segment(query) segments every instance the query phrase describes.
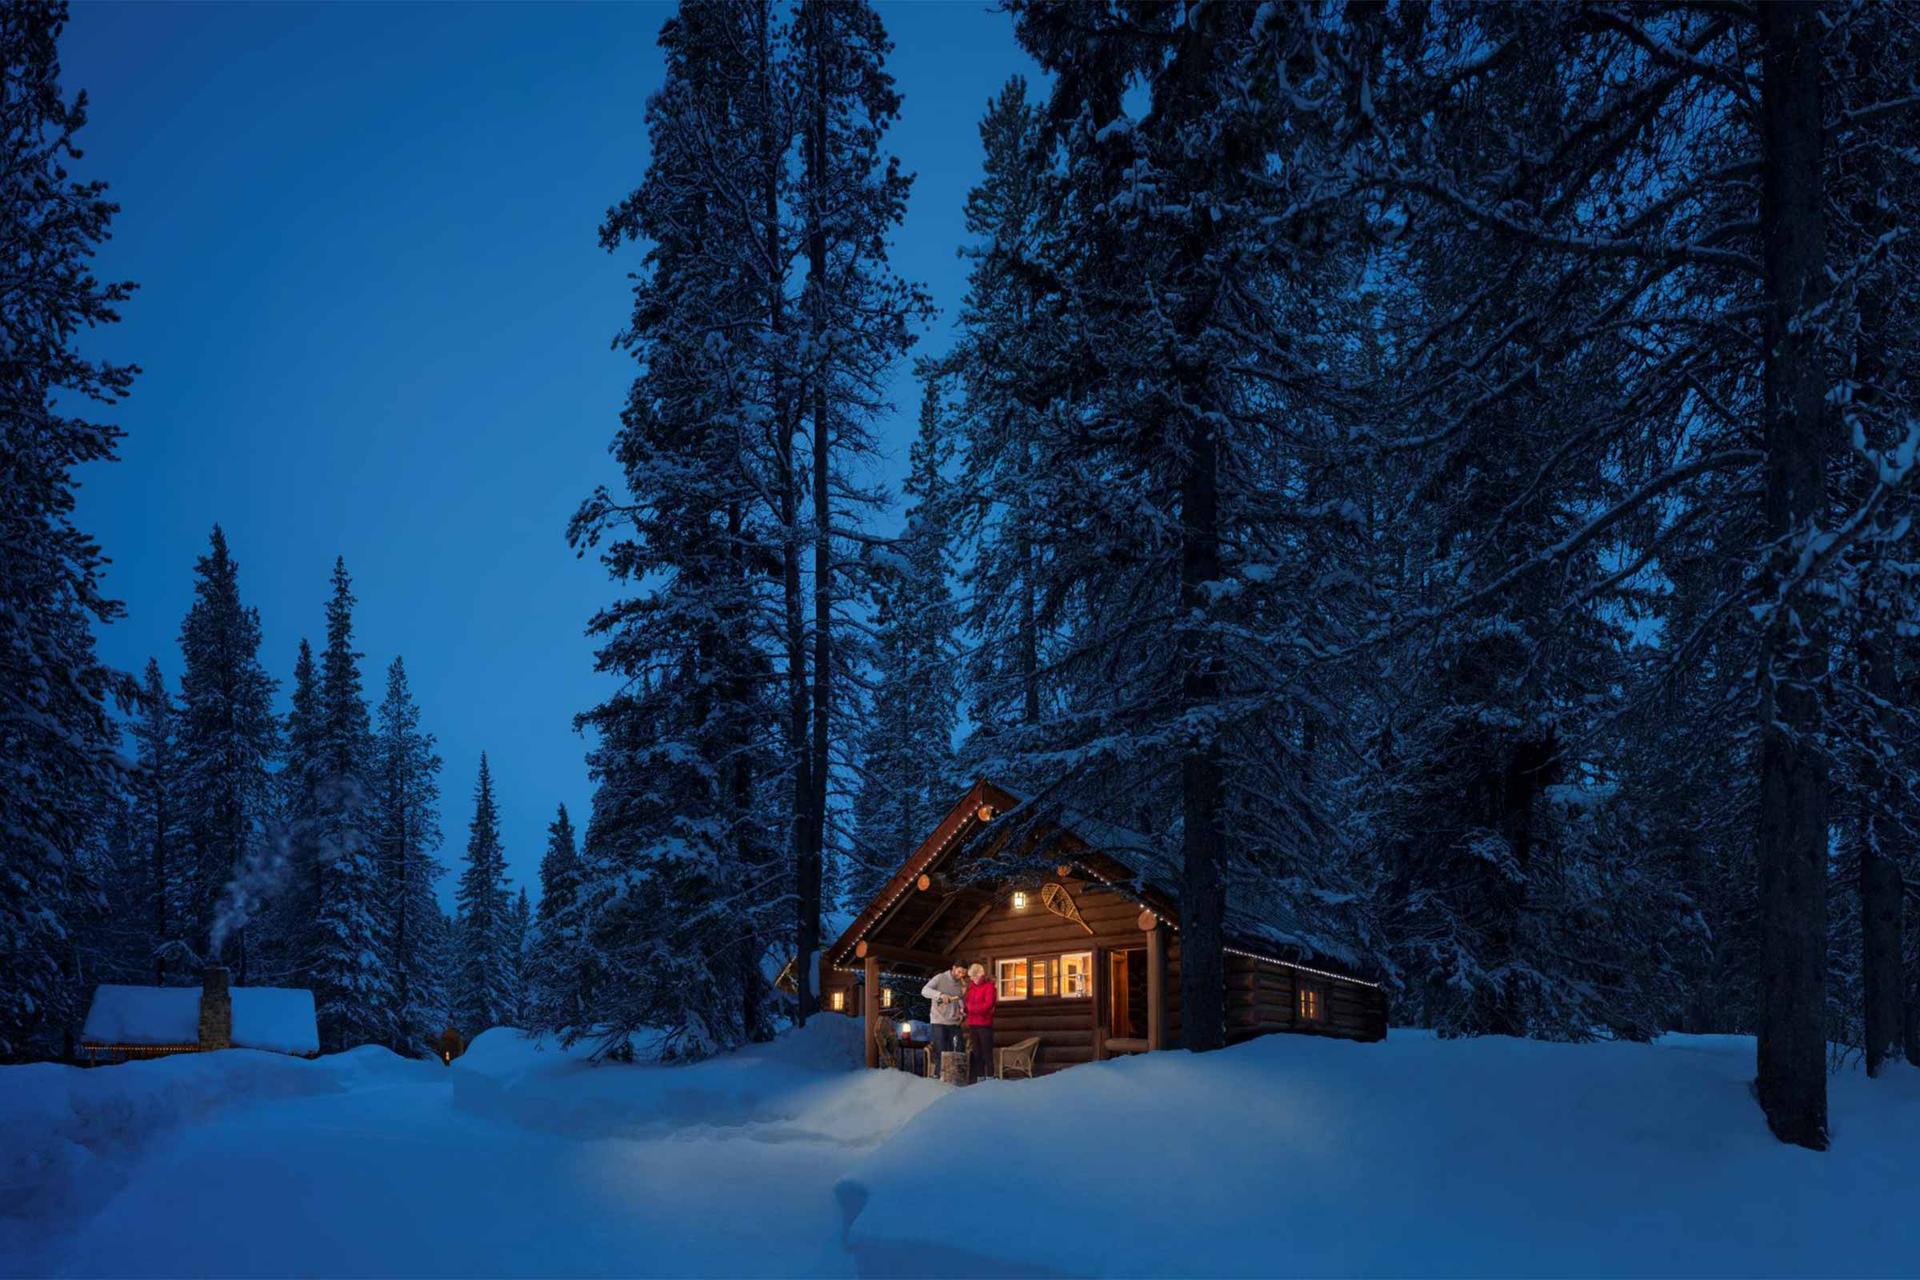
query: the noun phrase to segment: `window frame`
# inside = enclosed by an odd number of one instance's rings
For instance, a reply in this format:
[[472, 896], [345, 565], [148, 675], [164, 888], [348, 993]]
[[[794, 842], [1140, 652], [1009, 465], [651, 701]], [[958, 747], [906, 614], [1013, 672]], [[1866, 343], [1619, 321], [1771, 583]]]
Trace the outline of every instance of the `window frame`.
[[[1000, 1001], [1027, 1001], [1031, 1000], [1075, 1002], [1088, 1001], [1093, 998], [1095, 951], [1090, 948], [1069, 951], [997, 957], [993, 958], [993, 973], [997, 996]], [[1081, 960], [1081, 991], [1069, 994], [1064, 989], [1066, 962], [1069, 958]], [[1020, 965], [1020, 990], [1014, 993], [1007, 975], [1007, 967]], [[1044, 991], [1035, 991], [1035, 972], [1041, 973]]]
[[1295, 982], [1295, 1020], [1300, 1023], [1317, 1026], [1325, 1025], [1328, 1019], [1327, 1001], [1328, 989], [1325, 983], [1302, 979]]

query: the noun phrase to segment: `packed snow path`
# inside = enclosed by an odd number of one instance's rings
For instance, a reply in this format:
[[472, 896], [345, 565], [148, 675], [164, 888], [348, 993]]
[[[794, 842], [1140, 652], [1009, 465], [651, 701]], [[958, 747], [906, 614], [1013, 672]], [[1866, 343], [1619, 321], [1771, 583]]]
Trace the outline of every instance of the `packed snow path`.
[[1845, 1070], [1833, 1078], [1835, 1149], [1822, 1157], [1771, 1142], [1747, 1093], [1751, 1040], [1673, 1037], [1658, 1046], [1451, 1042], [1403, 1032], [1377, 1047], [1278, 1036], [1207, 1058], [1162, 1054], [956, 1093], [901, 1074], [852, 1071], [855, 1026], [833, 1021], [777, 1044], [689, 1068], [599, 1067], [492, 1032], [452, 1071], [367, 1049], [312, 1063], [237, 1052], [102, 1069], [4, 1068], [0, 1102], [0, 1272], [75, 1275], [293, 1275], [1404, 1274], [1909, 1274], [1920, 1247], [1920, 1073], [1904, 1066], [1879, 1083]]

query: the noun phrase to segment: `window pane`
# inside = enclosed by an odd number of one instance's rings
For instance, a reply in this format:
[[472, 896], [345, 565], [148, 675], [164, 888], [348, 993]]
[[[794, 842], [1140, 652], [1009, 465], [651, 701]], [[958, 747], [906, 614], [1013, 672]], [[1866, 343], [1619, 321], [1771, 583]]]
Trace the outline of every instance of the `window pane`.
[[1059, 994], [1068, 997], [1090, 997], [1091, 953], [1079, 953], [1061, 957]]
[[1024, 999], [1027, 995], [1027, 961], [1023, 959], [998, 961], [996, 965], [998, 994], [1000, 999]]
[[1043, 997], [1050, 994], [1052, 961], [1043, 959], [1030, 962], [1030, 996]]

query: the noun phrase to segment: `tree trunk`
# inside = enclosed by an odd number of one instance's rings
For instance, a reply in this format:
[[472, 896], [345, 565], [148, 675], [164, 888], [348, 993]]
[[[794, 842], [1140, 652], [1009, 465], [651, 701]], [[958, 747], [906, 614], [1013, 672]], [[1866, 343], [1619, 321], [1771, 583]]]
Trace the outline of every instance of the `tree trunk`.
[[1772, 560], [1761, 587], [1777, 603], [1763, 631], [1759, 656], [1761, 741], [1758, 851], [1760, 959], [1757, 1095], [1770, 1127], [1781, 1141], [1823, 1150], [1828, 1142], [1824, 1031], [1828, 796], [1818, 688], [1826, 673], [1819, 605], [1809, 596], [1777, 600], [1783, 569], [1793, 564], [1794, 548], [1823, 513], [1828, 429], [1819, 333], [1795, 322], [1810, 317], [1823, 292], [1821, 19], [1812, 5], [1772, 4], [1757, 10], [1763, 35], [1761, 215], [1767, 308], [1764, 366], [1766, 473], [1765, 521]]
[[[1879, 1076], [1885, 1063], [1899, 1054], [1902, 1048], [1905, 993], [1903, 917], [1905, 888], [1897, 855], [1900, 825], [1892, 811], [1894, 780], [1889, 777], [1876, 744], [1872, 753], [1866, 801], [1870, 807], [1860, 859], [1864, 1049], [1867, 1075]], [[1863, 642], [1868, 688], [1882, 706], [1875, 712], [1881, 731], [1891, 736], [1893, 712], [1898, 697], [1890, 638], [1882, 621], [1876, 618]]]
[[798, 519], [798, 476], [794, 463], [794, 441], [797, 433], [796, 398], [791, 391], [784, 344], [786, 328], [784, 277], [779, 267], [785, 260], [780, 209], [784, 148], [771, 123], [776, 119], [773, 97], [773, 60], [769, 8], [763, 3], [758, 11], [764, 140], [762, 193], [767, 281], [767, 320], [777, 361], [771, 372], [777, 494], [782, 535], [782, 597], [788, 700], [787, 747], [792, 776], [789, 835], [795, 900], [796, 1022], [802, 1025], [817, 1006], [812, 955], [818, 948], [818, 902], [809, 910], [806, 888], [808, 856], [812, 843], [806, 831], [813, 807], [808, 724], [808, 696]]
[[[1224, 1046], [1224, 890], [1221, 765], [1210, 727], [1204, 744], [1190, 747], [1182, 763], [1183, 869], [1181, 904], [1181, 1030], [1186, 1048], [1200, 1052]], [[1219, 578], [1217, 451], [1211, 425], [1204, 415], [1192, 416], [1192, 458], [1182, 489], [1183, 545], [1181, 571], [1182, 612], [1189, 619], [1207, 616], [1204, 585]], [[1205, 710], [1219, 700], [1219, 676], [1209, 637], [1182, 630], [1183, 703], [1190, 710]]]

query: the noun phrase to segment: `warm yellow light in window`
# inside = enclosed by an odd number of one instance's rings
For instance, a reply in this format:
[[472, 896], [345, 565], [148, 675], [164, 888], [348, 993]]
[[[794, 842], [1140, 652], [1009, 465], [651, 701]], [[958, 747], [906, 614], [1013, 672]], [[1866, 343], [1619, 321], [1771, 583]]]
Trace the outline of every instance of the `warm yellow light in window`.
[[845, 1007], [845, 995], [844, 991], [837, 990], [830, 993], [830, 1006], [833, 1011], [844, 1011]]
[[1060, 962], [1059, 994], [1066, 997], [1087, 997], [1091, 995], [1091, 983], [1092, 953], [1079, 953], [1062, 956]]
[[881, 992], [881, 1004], [883, 1008], [893, 1008], [895, 1001], [895, 993], [893, 989], [889, 988], [883, 988]]

